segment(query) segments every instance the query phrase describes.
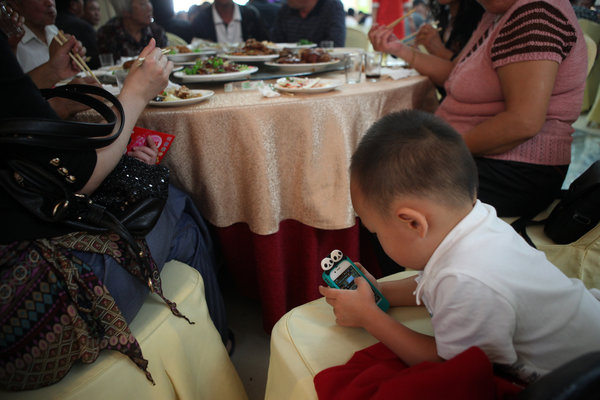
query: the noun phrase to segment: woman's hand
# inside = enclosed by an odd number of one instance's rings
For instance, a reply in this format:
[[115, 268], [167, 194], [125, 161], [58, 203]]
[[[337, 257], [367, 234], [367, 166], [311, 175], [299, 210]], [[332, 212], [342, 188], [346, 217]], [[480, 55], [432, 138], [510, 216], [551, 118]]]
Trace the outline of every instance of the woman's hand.
[[131, 151], [127, 153], [129, 156], [134, 157], [150, 165], [156, 164], [157, 160], [158, 152], [158, 148], [152, 137], [149, 134], [146, 138], [146, 145], [144, 146], [133, 147]]
[[413, 51], [393, 34], [393, 29], [382, 25], [374, 25], [370, 30], [368, 34], [373, 47], [376, 51], [380, 51], [400, 57], [410, 62], [410, 56]]
[[415, 43], [418, 45], [423, 45], [427, 50], [431, 54], [450, 60], [453, 54], [450, 50], [446, 49], [440, 37], [439, 32], [436, 28], [429, 24], [423, 24], [420, 28], [416, 36]]
[[375, 302], [374, 295], [370, 285], [364, 278], [360, 277], [355, 279], [357, 286], [357, 290], [337, 289], [321, 286], [319, 286], [319, 292], [326, 298], [326, 302], [332, 306], [338, 324], [342, 326], [353, 327], [364, 327], [371, 315], [379, 309]]
[[130, 93], [135, 96], [142, 98], [145, 104], [152, 99], [164, 89], [168, 83], [169, 76], [173, 68], [173, 64], [167, 57], [162, 54], [161, 49], [156, 47], [156, 42], [152, 38], [148, 45], [140, 54], [139, 57], [144, 57], [144, 62], [139, 66], [134, 63], [123, 85], [122, 93]]

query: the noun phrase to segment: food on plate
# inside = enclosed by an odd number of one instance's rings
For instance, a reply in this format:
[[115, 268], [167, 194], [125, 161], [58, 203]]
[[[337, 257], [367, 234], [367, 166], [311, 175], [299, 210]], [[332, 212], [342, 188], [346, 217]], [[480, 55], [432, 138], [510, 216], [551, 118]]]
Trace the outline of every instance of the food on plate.
[[122, 64], [122, 69], [127, 70], [129, 70], [132, 66], [136, 59], [132, 59], [127, 61]]
[[297, 43], [297, 45], [310, 45], [314, 44], [313, 42], [307, 39], [300, 39]]
[[321, 82], [320, 78], [311, 79], [307, 78], [285, 77], [277, 80], [277, 87], [285, 88], [290, 89], [304, 89], [324, 87], [327, 84]]
[[266, 55], [275, 54], [275, 51], [266, 46], [269, 44], [267, 43], [260, 42], [254, 39], [249, 39], [245, 42], [244, 46], [235, 50], [230, 53], [232, 55], [243, 56], [247, 56]]
[[289, 49], [284, 49], [280, 52], [280, 56], [276, 61], [276, 63], [283, 64], [318, 63], [329, 62], [337, 59], [332, 58], [330, 54], [321, 48], [312, 48], [310, 49], [303, 49], [296, 53]]
[[155, 97], [154, 101], [162, 102], [175, 101], [181, 100], [203, 96], [202, 92], [194, 92], [192, 91], [184, 85], [181, 86], [168, 88], [159, 95]]
[[184, 45], [178, 45], [174, 46], [167, 47], [170, 51], [166, 54], [172, 55], [177, 54], [185, 54], [193, 52], [188, 46]]
[[197, 60], [193, 66], [184, 69], [184, 73], [187, 75], [206, 75], [224, 73], [237, 72], [247, 70], [248, 66], [244, 64], [238, 64], [224, 59], [220, 57], [212, 57], [205, 59]]

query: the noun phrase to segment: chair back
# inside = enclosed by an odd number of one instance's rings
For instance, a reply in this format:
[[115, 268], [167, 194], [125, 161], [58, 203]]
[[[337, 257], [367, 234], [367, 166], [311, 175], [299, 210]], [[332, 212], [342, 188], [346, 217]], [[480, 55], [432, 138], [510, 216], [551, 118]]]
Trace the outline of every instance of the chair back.
[[346, 27], [346, 38], [345, 47], [360, 48], [364, 50], [369, 50], [370, 42], [367, 33], [357, 28], [353, 27]]
[[584, 37], [587, 47], [588, 65], [587, 72], [589, 76], [589, 74], [593, 66], [596, 59], [597, 51], [597, 44], [589, 35], [584, 33]]
[[182, 38], [170, 32], [166, 32], [166, 34], [168, 41], [168, 45], [170, 46], [187, 45], [188, 43]]

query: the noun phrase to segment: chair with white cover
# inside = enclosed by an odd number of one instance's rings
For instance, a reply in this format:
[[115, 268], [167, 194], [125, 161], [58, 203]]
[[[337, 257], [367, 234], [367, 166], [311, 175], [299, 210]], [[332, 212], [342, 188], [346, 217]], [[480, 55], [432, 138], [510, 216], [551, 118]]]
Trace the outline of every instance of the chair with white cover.
[[247, 400], [247, 394], [216, 329], [211, 321], [205, 301], [203, 280], [198, 271], [178, 261], [171, 261], [165, 265], [161, 273], [164, 296], [177, 303], [178, 310], [196, 324], [190, 324], [184, 319], [173, 315], [168, 306], [155, 294], [150, 294], [130, 325], [130, 329], [140, 344], [144, 357], [149, 361], [148, 369], [156, 383], [155, 387], [147, 380], [145, 374], [127, 356], [115, 351], [103, 351], [93, 364], [76, 364], [64, 378], [55, 384], [40, 389], [18, 392], [5, 392], [0, 390], [0, 398], [7, 400], [25, 399], [29, 400], [44, 399], [76, 400], [125, 399], [166, 400], [218, 399]]

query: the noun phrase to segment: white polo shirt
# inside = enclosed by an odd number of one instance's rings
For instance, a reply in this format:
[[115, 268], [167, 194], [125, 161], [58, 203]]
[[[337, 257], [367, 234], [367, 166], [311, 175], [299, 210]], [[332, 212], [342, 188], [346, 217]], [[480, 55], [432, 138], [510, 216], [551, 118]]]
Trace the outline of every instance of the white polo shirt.
[[24, 27], [25, 33], [22, 39], [17, 46], [17, 59], [23, 70], [26, 73], [45, 63], [49, 60], [49, 46], [54, 37], [58, 32], [58, 28], [54, 25], [47, 25], [45, 28], [46, 44], [42, 41], [32, 32], [30, 28], [25, 25]]
[[238, 5], [234, 3], [234, 12], [232, 21], [227, 26], [223, 21], [213, 5], [212, 12], [216, 33], [218, 43], [240, 43], [244, 42], [242, 34], [242, 19], [240, 10]]
[[514, 375], [525, 381], [533, 381], [561, 365], [585, 353], [600, 350], [600, 303], [579, 279], [570, 279], [546, 259], [544, 253], [531, 247], [508, 224], [497, 218], [494, 208], [478, 201], [472, 211], [448, 234], [435, 251], [419, 277], [416, 295], [426, 306], [431, 314], [438, 354], [445, 359], [451, 358], [472, 346], [479, 346], [493, 363], [503, 365]]

